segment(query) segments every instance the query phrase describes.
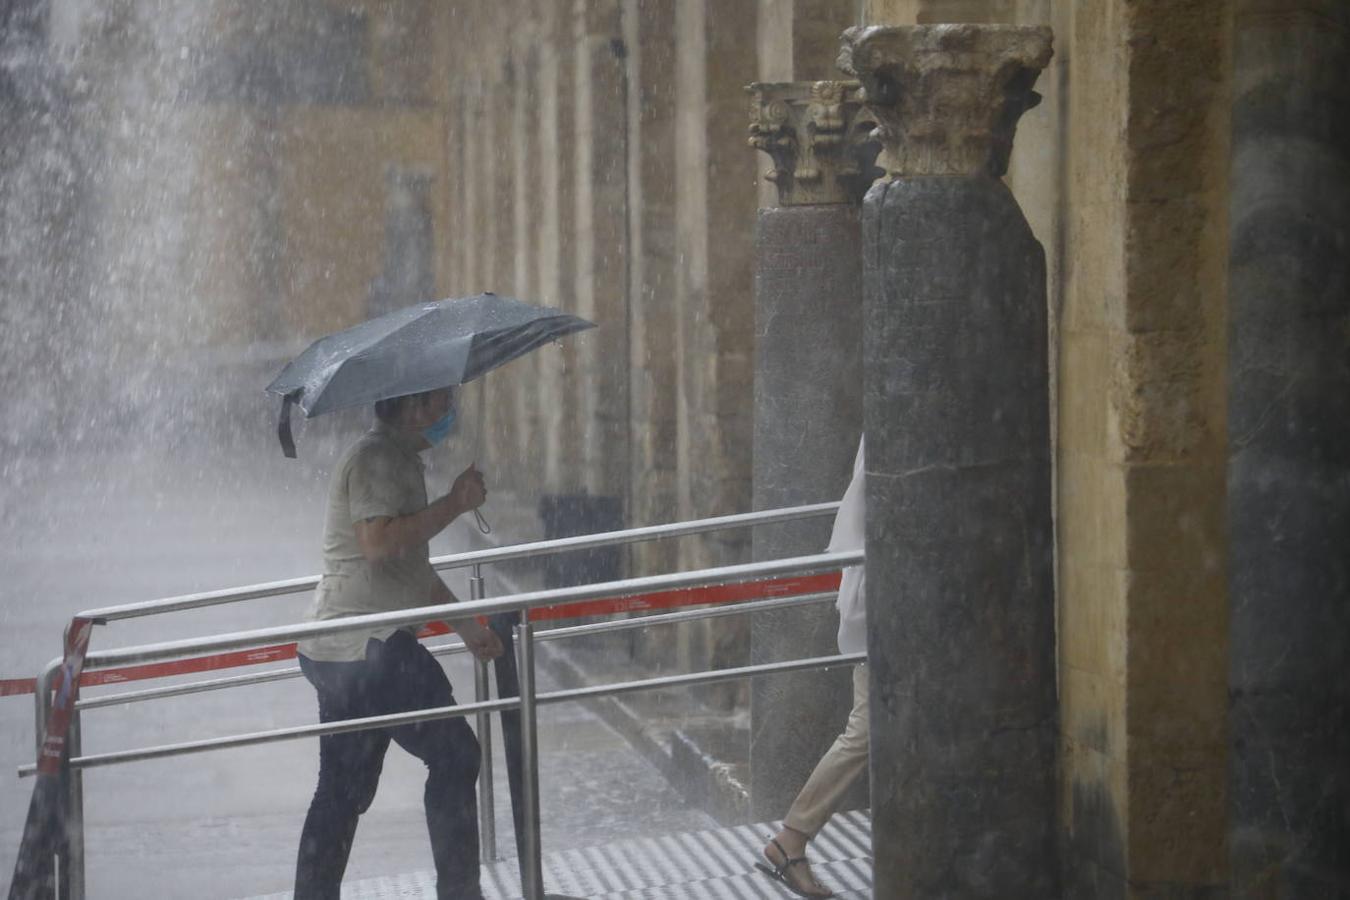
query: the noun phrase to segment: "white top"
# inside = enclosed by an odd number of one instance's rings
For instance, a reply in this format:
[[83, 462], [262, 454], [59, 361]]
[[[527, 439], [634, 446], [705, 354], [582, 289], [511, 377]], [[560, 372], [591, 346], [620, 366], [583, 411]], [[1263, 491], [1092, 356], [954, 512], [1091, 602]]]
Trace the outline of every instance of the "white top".
[[[861, 437], [851, 479], [842, 499], [834, 524], [827, 552], [842, 552], [863, 550], [865, 546], [865, 497], [864, 446]], [[859, 565], [844, 568], [837, 603], [840, 619], [837, 642], [840, 653], [867, 652], [865, 566]]]

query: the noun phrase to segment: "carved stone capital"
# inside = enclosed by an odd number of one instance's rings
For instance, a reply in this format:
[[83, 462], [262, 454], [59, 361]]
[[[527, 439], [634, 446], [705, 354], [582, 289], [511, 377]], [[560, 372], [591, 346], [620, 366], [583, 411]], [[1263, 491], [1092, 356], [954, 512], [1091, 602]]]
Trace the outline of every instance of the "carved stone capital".
[[860, 103], [861, 85], [855, 81], [821, 81], [811, 82], [753, 83], [746, 88], [752, 96], [749, 145], [770, 155], [774, 165], [764, 177], [777, 186], [780, 206], [857, 203], [877, 173], [872, 163], [877, 148], [869, 146], [875, 122]]
[[838, 66], [861, 80], [865, 90], [862, 100], [880, 123], [876, 133], [883, 147], [879, 163], [889, 175], [970, 175], [984, 172], [999, 177], [1006, 172], [1017, 122], [1023, 113], [1037, 105], [1042, 97], [1031, 89], [1052, 55], [1052, 29], [1042, 26], [956, 24], [900, 27], [854, 27], [844, 32]]

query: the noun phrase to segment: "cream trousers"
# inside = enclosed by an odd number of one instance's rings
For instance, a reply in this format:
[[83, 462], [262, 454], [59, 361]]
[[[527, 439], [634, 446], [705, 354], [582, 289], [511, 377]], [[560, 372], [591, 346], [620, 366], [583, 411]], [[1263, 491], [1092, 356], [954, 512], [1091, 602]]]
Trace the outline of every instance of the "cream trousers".
[[869, 737], [868, 690], [868, 673], [866, 665], [857, 665], [853, 671], [853, 706], [844, 730], [821, 759], [794, 801], [784, 820], [784, 826], [811, 837], [815, 836], [836, 810], [844, 795], [867, 768]]

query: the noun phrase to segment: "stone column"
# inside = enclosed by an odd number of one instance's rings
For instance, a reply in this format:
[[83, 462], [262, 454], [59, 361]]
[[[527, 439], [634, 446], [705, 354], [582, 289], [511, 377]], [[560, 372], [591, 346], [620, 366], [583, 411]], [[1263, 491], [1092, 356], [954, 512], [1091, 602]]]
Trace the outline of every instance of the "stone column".
[[625, 244], [627, 215], [626, 145], [621, 0], [576, 0], [573, 6], [574, 98], [573, 135], [575, 276], [578, 314], [596, 322], [601, 327], [576, 337], [578, 410], [585, 429], [582, 435], [583, 488], [592, 496], [626, 496], [629, 466], [627, 297], [626, 292], [627, 249]]
[[[510, 142], [513, 241], [514, 245], [512, 287], [513, 295], [532, 303], [540, 303], [537, 265], [542, 253], [540, 234], [544, 201], [540, 173], [541, 118], [539, 107], [540, 79], [538, 22], [527, 4], [522, 12], [531, 16], [529, 26], [514, 29], [512, 54], [513, 104], [510, 111], [512, 137]], [[540, 348], [511, 367], [511, 412], [522, 461], [512, 488], [525, 497], [536, 498], [544, 486], [542, 477], [545, 457], [552, 451], [542, 440], [539, 425], [541, 390], [540, 367], [554, 348]]]
[[[513, 113], [517, 86], [508, 48], [503, 48], [502, 55], [489, 63], [493, 70], [487, 96], [485, 125], [491, 123], [491, 139], [485, 144], [484, 153], [488, 164], [490, 193], [485, 197], [485, 207], [489, 217], [488, 238], [491, 242], [484, 268], [491, 280], [484, 290], [509, 296], [514, 292], [515, 260], [517, 253], [528, 252], [528, 248], [515, 246], [513, 178], [513, 161], [510, 149], [518, 119]], [[492, 462], [492, 476], [505, 484], [515, 484], [524, 468], [524, 448], [520, 440], [515, 404], [515, 369], [503, 368], [488, 375], [482, 381], [483, 438], [487, 444], [486, 455]]]
[[[676, 80], [671, 76], [676, 61], [675, 0], [624, 0], [623, 23], [627, 67], [628, 201], [630, 378], [629, 425], [631, 436], [629, 522], [635, 526], [671, 520], [677, 503], [676, 480], [678, 435], [676, 404], [680, 360], [674, 337], [678, 320], [675, 286], [678, 257], [675, 250], [676, 156]], [[635, 574], [675, 570], [677, 547], [671, 542], [649, 542], [631, 546]], [[655, 643], [670, 647], [669, 634], [661, 634]]]
[[[861, 111], [858, 82], [825, 81], [751, 84], [751, 145], [769, 155], [773, 164], [763, 176], [777, 195], [777, 205], [759, 210], [756, 233], [755, 324], [755, 404], [752, 508], [762, 509], [839, 499], [848, 483], [862, 425], [862, 303], [859, 204], [871, 163], [865, 149], [873, 122]], [[842, 728], [852, 703], [849, 671], [799, 673], [753, 680], [751, 691], [751, 804], [755, 820], [780, 820], [814, 766]], [[753, 663], [835, 653], [838, 618], [832, 606], [758, 613], [752, 621], [751, 650]], [[823, 552], [830, 535], [830, 519], [755, 529], [754, 558], [769, 559]]]
[[1350, 206], [1350, 133], [1343, 120], [1350, 94], [1344, 74], [1350, 62], [1350, 7], [1332, 0], [1241, 0], [1235, 30], [1230, 274], [1228, 519], [1231, 627], [1230, 792], [1233, 897], [1330, 897], [1350, 888], [1350, 667], [1350, 399]]
[[758, 0], [758, 62], [760, 79], [764, 81], [790, 80], [808, 81], [836, 77], [835, 60], [840, 32], [860, 22], [856, 0]]
[[[744, 86], [756, 80], [756, 5], [714, 0], [681, 0], [675, 6], [675, 222], [674, 333], [679, 364], [676, 385], [676, 497], [679, 518], [698, 518], [747, 509], [751, 501], [751, 463], [747, 452], [752, 435], [753, 237], [748, 224], [758, 208], [754, 158], [744, 150]], [[689, 668], [743, 665], [749, 654], [749, 624], [735, 619], [681, 630], [681, 663]], [[744, 531], [726, 531], [680, 541], [677, 562], [682, 569], [693, 569], [742, 561], [749, 555], [749, 537]], [[713, 685], [703, 693], [725, 711], [748, 701], [748, 684]]]
[[[553, 2], [538, 2], [539, 32], [539, 70], [537, 86], [539, 110], [538, 205], [538, 240], [534, 261], [537, 302], [570, 311], [575, 303], [570, 274], [573, 261], [565, 250], [570, 230], [567, 226], [571, 216], [570, 198], [571, 144], [565, 137], [564, 122], [570, 122], [571, 75], [566, 37], [570, 37], [570, 17]], [[538, 455], [539, 472], [544, 492], [559, 492], [573, 487], [568, 482], [575, 477], [575, 458], [566, 440], [569, 416], [565, 403], [572, 374], [568, 368], [569, 356], [560, 344], [538, 358], [535, 389], [539, 420], [539, 444], [545, 449]]]
[[[677, 403], [677, 493], [680, 517], [694, 518], [746, 509], [750, 501], [750, 464], [742, 449], [751, 445], [751, 408], [753, 303], [752, 236], [743, 226], [758, 208], [753, 159], [744, 149], [744, 86], [756, 80], [755, 40], [757, 19], [754, 4], [696, 0], [681, 1], [675, 8], [676, 145], [675, 272], [676, 331], [680, 364]], [[679, 564], [688, 569], [743, 560], [749, 543], [743, 532], [725, 532], [681, 543]], [[714, 643], [736, 634], [740, 625], [727, 624], [716, 627]], [[731, 664], [734, 654], [722, 657], [723, 664]]]
[[1003, 181], [1017, 120], [1040, 99], [1030, 88], [1051, 56], [1051, 32], [1043, 27], [948, 25], [847, 31], [840, 66], [860, 77], [883, 144], [881, 163], [889, 175], [869, 190], [863, 206], [865, 418], [867, 437], [867, 595], [871, 681], [871, 765], [876, 897], [1053, 897], [1057, 891], [1054, 841], [1056, 713], [1045, 257]]
[[[540, 212], [543, 219], [538, 257], [540, 302], [571, 312], [577, 312], [576, 190], [577, 174], [574, 162], [577, 136], [575, 126], [577, 97], [573, 10], [570, 6], [549, 1], [539, 3], [542, 30], [541, 109]], [[581, 399], [576, 388], [578, 349], [575, 341], [564, 341], [545, 357], [541, 368], [542, 440], [550, 449], [541, 465], [547, 493], [576, 493], [585, 482], [581, 449], [584, 429], [579, 411]]]

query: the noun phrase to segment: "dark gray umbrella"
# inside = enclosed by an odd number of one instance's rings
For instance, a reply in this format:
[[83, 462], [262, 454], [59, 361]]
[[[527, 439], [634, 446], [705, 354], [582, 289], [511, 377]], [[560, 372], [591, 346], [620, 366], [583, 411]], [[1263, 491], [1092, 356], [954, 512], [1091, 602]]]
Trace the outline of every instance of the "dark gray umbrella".
[[307, 418], [334, 410], [373, 403], [385, 399], [466, 383], [561, 336], [596, 326], [592, 322], [551, 308], [538, 307], [489, 292], [472, 297], [428, 302], [400, 309], [318, 340], [284, 368], [266, 390], [284, 397], [277, 435], [288, 458], [296, 456], [290, 426], [291, 405], [298, 405]]

